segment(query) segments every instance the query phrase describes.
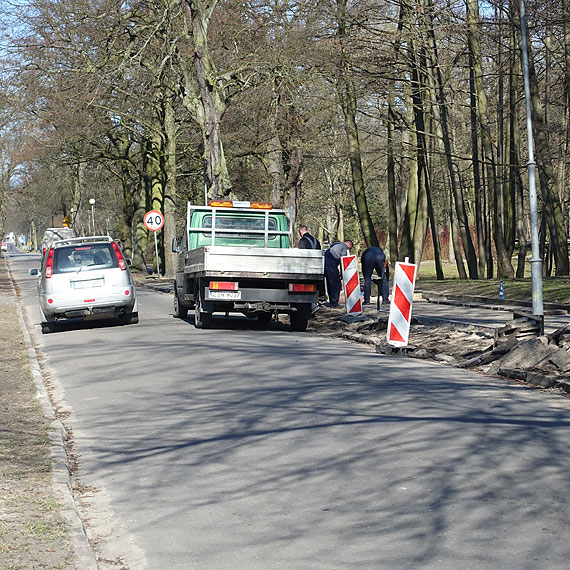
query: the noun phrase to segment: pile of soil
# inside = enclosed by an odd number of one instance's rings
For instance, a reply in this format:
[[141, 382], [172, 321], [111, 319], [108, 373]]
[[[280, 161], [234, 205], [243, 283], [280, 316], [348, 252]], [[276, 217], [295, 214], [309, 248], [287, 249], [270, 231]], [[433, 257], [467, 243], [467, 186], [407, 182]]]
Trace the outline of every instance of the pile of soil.
[[[550, 389], [565, 395], [570, 394], [570, 325], [547, 336], [541, 336], [513, 333], [499, 338], [494, 330], [477, 326], [426, 322], [412, 318], [409, 337], [409, 346], [405, 351], [406, 356], [428, 360], [463, 368], [469, 368], [486, 374], [502, 376], [532, 385]], [[343, 307], [338, 309], [321, 307], [310, 322], [309, 329], [320, 334], [373, 345], [378, 352], [387, 352], [386, 336], [388, 315], [384, 312], [378, 315], [374, 312], [356, 316], [346, 315]]]

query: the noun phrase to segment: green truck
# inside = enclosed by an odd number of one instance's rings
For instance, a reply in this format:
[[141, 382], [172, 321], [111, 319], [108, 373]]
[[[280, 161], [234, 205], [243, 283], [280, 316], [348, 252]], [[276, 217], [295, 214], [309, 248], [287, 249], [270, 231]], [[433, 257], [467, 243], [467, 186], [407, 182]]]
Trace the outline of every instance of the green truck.
[[172, 249], [178, 254], [174, 288], [174, 317], [186, 318], [190, 309], [194, 309], [195, 327], [206, 328], [212, 324], [213, 313], [240, 313], [267, 322], [281, 314], [289, 314], [292, 331], [304, 331], [311, 316], [312, 307], [325, 296], [323, 251], [292, 248], [291, 216], [289, 210], [278, 210], [265, 203], [225, 201], [204, 206], [188, 205], [185, 229], [181, 240], [173, 240]]

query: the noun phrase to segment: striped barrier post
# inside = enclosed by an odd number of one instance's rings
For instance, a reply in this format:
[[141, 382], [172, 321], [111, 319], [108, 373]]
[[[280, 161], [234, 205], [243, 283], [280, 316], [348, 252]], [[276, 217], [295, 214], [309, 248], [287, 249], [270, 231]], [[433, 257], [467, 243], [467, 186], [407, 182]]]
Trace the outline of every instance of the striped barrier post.
[[388, 322], [387, 339], [388, 344], [397, 347], [407, 346], [409, 333], [416, 273], [416, 265], [408, 262], [408, 257], [404, 263], [397, 262], [395, 266], [392, 297]]
[[348, 314], [361, 314], [362, 311], [360, 285], [358, 272], [357, 259], [357, 255], [351, 255], [347, 256], [341, 257], [341, 261], [345, 298], [346, 309]]

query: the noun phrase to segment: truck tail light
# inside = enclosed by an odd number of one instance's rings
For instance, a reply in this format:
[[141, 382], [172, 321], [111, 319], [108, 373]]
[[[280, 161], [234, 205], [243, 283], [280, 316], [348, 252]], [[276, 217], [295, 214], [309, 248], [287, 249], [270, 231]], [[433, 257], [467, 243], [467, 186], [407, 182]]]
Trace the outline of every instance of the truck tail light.
[[317, 288], [316, 289], [316, 284], [294, 283], [289, 283], [288, 288], [289, 292], [294, 293], [312, 293], [316, 292]]
[[112, 244], [118, 263], [121, 270], [125, 271], [127, 268], [127, 264], [116, 242], [113, 241]]
[[239, 289], [239, 282], [231, 282], [213, 281], [209, 283], [209, 289], [212, 290], [235, 291]]
[[45, 271], [44, 273], [46, 278], [51, 278], [53, 274], [53, 265], [54, 249], [50, 248], [48, 252], [46, 262]]

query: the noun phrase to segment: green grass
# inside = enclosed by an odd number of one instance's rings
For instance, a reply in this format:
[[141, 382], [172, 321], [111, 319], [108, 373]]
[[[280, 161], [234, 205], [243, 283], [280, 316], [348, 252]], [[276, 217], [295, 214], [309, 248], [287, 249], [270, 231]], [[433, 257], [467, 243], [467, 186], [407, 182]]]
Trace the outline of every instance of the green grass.
[[[454, 264], [444, 264], [443, 269], [445, 279], [439, 282], [435, 277], [435, 269], [433, 261], [423, 261], [420, 266], [416, 283], [416, 291], [429, 292], [435, 292], [443, 294], [449, 294], [494, 297], [499, 298], [499, 279], [481, 280], [463, 280], [458, 278], [457, 269]], [[570, 277], [557, 277], [543, 278], [543, 302], [560, 303], [570, 303]], [[529, 276], [522, 279], [503, 279], [504, 293], [505, 299], [532, 301], [532, 284]]]

